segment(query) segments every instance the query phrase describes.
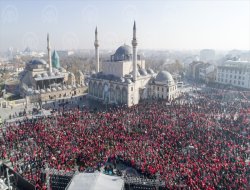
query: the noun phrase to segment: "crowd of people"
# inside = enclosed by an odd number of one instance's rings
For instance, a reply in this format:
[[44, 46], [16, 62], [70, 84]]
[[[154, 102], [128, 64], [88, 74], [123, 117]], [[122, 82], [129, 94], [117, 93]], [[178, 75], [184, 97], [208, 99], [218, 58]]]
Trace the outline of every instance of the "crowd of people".
[[77, 170], [82, 171], [89, 167], [96, 168], [103, 166], [108, 159], [114, 159], [118, 157], [144, 175], [150, 178], [159, 177], [165, 184], [166, 189], [175, 189], [182, 187], [193, 189], [205, 189], [209, 190], [222, 189], [236, 189], [241, 190], [249, 188], [250, 178], [250, 166], [249, 162], [250, 150], [250, 107], [248, 103], [225, 101], [222, 94], [219, 90], [211, 90], [207, 92], [198, 92], [192, 95], [184, 93], [177, 99], [169, 104], [162, 100], [152, 100], [143, 102], [130, 108], [124, 106], [92, 111], [87, 108], [82, 109], [76, 108], [68, 110], [59, 109], [51, 115], [45, 117], [14, 122], [7, 125], [0, 143], [0, 158], [10, 160], [15, 171], [19, 173], [26, 179], [36, 185], [37, 189], [45, 189], [44, 182], [40, 176], [46, 164], [51, 168], [68, 172]]

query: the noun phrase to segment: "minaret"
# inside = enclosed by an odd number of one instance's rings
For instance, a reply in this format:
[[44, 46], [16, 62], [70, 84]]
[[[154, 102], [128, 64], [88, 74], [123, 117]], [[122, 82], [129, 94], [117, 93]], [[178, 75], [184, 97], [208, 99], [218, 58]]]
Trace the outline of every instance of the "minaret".
[[49, 67], [49, 71], [50, 75], [52, 72], [52, 68], [51, 57], [51, 53], [50, 49], [52, 49], [50, 47], [49, 34], [48, 32], [47, 37], [47, 43], [48, 57]]
[[132, 42], [133, 52], [133, 77], [134, 83], [137, 79], [137, 46], [136, 31], [136, 24], [134, 20], [133, 33], [133, 38]]
[[96, 68], [96, 72], [99, 72], [99, 48], [98, 37], [97, 28], [96, 26], [95, 33], [95, 40], [94, 44], [95, 48], [95, 54]]

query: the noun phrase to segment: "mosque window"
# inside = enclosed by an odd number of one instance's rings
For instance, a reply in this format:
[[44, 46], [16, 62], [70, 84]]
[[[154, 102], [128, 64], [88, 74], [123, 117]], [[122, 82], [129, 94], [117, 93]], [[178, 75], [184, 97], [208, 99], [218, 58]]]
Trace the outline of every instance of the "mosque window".
[[131, 87], [131, 91], [133, 91], [133, 87]]

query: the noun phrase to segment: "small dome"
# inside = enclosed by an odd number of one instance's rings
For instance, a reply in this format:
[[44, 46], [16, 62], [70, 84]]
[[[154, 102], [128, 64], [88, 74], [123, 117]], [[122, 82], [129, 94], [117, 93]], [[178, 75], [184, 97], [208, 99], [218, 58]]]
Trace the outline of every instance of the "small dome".
[[82, 86], [79, 84], [77, 84], [77, 87], [80, 88]]
[[52, 71], [55, 73], [59, 71], [57, 68], [52, 68]]
[[61, 66], [58, 70], [61, 72], [66, 72], [66, 70], [62, 67]]
[[64, 90], [68, 89], [67, 88], [64, 84], [63, 89]]
[[68, 85], [67, 88], [70, 89], [73, 87], [70, 85]]
[[125, 80], [122, 76], [120, 79], [121, 82], [125, 82]]
[[126, 79], [126, 82], [130, 84], [132, 83], [131, 79]]
[[51, 92], [52, 91], [48, 88], [47, 87], [47, 92]]
[[50, 72], [50, 76], [55, 76], [55, 73], [52, 72], [51, 74]]
[[114, 61], [118, 61], [129, 60], [132, 55], [132, 48], [129, 46], [124, 44], [124, 45], [119, 47], [116, 51], [114, 55]]
[[79, 70], [76, 74], [79, 76], [84, 76], [82, 72], [82, 71]]
[[68, 76], [71, 77], [75, 77], [75, 75], [74, 74], [70, 72]]
[[132, 71], [131, 74], [126, 74], [125, 77], [128, 78], [133, 78]]
[[140, 69], [139, 72], [141, 75], [146, 76], [148, 74], [146, 70], [144, 69]]
[[42, 73], [42, 77], [48, 77], [48, 74], [46, 73]]
[[36, 74], [35, 77], [36, 78], [41, 78], [41, 75], [40, 74]]
[[169, 83], [175, 82], [174, 81], [172, 75], [170, 73], [166, 71], [160, 71], [157, 75], [155, 79], [156, 82]]
[[55, 91], [53, 92], [57, 91], [56, 88], [52, 88], [52, 91]]
[[90, 74], [92, 74], [90, 75], [96, 74], [96, 73], [93, 69]]
[[56, 88], [59, 90], [62, 90], [62, 88], [60, 87]]
[[45, 93], [45, 90], [43, 89], [41, 89], [41, 93]]
[[148, 70], [147, 68], [147, 72], [150, 74], [154, 74], [154, 72], [150, 67]]

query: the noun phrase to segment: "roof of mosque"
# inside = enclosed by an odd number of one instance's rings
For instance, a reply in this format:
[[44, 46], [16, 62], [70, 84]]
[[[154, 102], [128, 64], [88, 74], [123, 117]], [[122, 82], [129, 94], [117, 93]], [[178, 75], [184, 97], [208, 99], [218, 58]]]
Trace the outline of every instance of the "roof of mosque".
[[125, 82], [125, 80], [123, 78], [115, 76], [116, 75], [109, 74], [105, 74], [101, 72], [100, 72], [96, 74], [92, 74], [91, 77], [92, 78], [102, 79], [107, 80], [115, 81], [120, 82]]
[[56, 51], [54, 50], [53, 54], [52, 55], [52, 66], [55, 68], [60, 68], [60, 62], [59, 57]]
[[54, 58], [55, 59], [59, 59], [59, 57], [58, 53], [54, 50], [52, 56], [52, 60]]

